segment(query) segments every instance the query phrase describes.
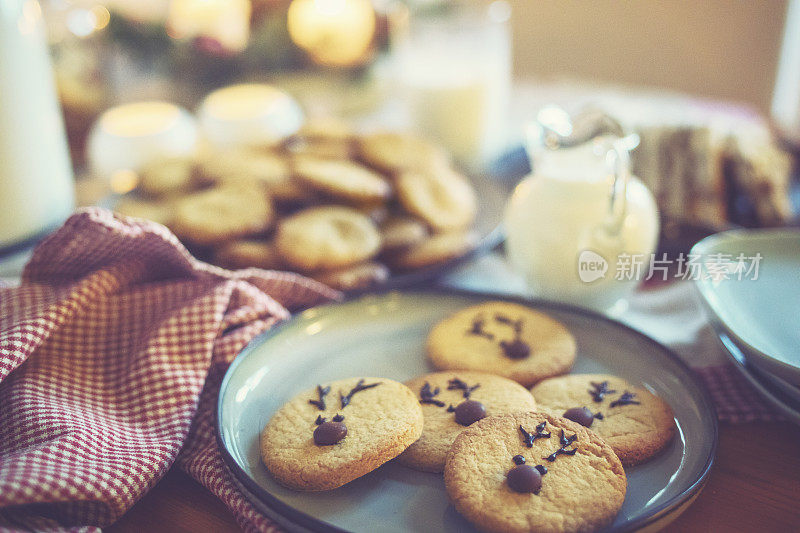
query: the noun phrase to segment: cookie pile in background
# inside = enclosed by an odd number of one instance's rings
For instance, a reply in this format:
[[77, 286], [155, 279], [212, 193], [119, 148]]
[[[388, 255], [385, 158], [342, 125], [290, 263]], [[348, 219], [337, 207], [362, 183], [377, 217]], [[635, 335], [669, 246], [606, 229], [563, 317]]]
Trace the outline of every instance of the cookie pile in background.
[[204, 150], [194, 159], [161, 160], [142, 171], [138, 189], [120, 199], [114, 210], [120, 214], [150, 219], [168, 226], [197, 256], [224, 267], [236, 269], [250, 267], [295, 270], [342, 290], [364, 289], [385, 281], [392, 272], [409, 271], [439, 264], [468, 253], [477, 243], [477, 235], [472, 229], [478, 207], [475, 190], [467, 177], [455, 170], [447, 153], [439, 147], [409, 134], [386, 132], [357, 135], [345, 125], [335, 122], [308, 123], [299, 133], [277, 147]]

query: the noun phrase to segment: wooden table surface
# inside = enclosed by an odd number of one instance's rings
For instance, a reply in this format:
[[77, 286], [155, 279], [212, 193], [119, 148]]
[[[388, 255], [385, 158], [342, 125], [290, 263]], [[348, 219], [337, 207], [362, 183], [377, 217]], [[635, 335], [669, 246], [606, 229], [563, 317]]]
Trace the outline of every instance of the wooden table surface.
[[[695, 502], [674, 522], [663, 531], [670, 532], [783, 532], [800, 532], [800, 428], [786, 423], [756, 423], [752, 424], [721, 424], [717, 459], [706, 486]], [[185, 474], [176, 469], [171, 472], [108, 531], [116, 533], [131, 532], [211, 532], [220, 533], [241, 531], [226, 507], [209, 492]]]

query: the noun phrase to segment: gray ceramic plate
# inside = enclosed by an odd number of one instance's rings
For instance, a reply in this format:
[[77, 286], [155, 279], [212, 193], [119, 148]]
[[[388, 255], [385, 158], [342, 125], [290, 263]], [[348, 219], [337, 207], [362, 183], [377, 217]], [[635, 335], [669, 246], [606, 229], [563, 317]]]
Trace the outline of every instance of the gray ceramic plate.
[[692, 253], [700, 256], [706, 272], [710, 263], [716, 261], [715, 254], [725, 254], [735, 258], [741, 253], [748, 257], [761, 254], [757, 279], [722, 279], [716, 281], [707, 277], [695, 282], [705, 305], [726, 334], [741, 348], [745, 357], [757, 367], [795, 385], [800, 385], [800, 230], [783, 229], [779, 230], [735, 230], [723, 232], [704, 239], [692, 248]]
[[609, 372], [643, 385], [665, 399], [672, 407], [680, 431], [667, 451], [648, 463], [628, 470], [627, 498], [613, 526], [614, 531], [630, 530], [674, 517], [700, 491], [712, 464], [717, 442], [717, 421], [713, 406], [693, 374], [672, 352], [644, 335], [600, 315], [569, 307], [484, 294], [449, 291], [408, 291], [369, 295], [346, 302], [311, 309], [254, 341], [232, 364], [222, 384], [218, 404], [218, 436], [226, 463], [241, 485], [260, 509], [293, 530], [334, 530], [398, 532], [417, 531], [469, 532], [474, 530], [449, 504], [441, 475], [416, 472], [391, 462], [342, 488], [322, 493], [295, 492], [279, 486], [261, 464], [258, 443], [260, 430], [282, 404], [303, 390], [328, 381], [358, 375], [384, 376], [402, 381], [433, 370], [425, 358], [424, 342], [432, 325], [460, 308], [492, 299], [516, 301], [547, 312], [565, 324], [577, 338], [579, 353], [574, 372]]

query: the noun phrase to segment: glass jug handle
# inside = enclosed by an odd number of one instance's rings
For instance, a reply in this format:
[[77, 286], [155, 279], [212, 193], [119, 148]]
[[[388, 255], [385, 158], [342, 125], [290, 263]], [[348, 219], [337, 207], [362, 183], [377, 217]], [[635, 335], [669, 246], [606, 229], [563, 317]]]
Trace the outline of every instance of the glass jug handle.
[[613, 178], [611, 189], [609, 193], [609, 199], [608, 214], [602, 228], [608, 237], [615, 237], [620, 235], [627, 211], [627, 189], [630, 176], [630, 159], [629, 155], [630, 145], [638, 145], [638, 136], [633, 135], [626, 137], [607, 140], [606, 164]]

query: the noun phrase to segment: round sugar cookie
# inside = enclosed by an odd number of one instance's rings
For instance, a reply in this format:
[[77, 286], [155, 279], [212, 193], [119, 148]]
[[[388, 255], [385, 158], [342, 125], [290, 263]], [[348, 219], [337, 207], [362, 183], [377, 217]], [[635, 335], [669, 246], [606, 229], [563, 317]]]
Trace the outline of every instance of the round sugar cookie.
[[436, 265], [462, 256], [473, 250], [479, 244], [479, 237], [476, 231], [455, 231], [431, 235], [416, 243], [405, 248], [393, 251], [389, 250], [386, 254], [386, 259], [392, 267], [402, 270], [411, 270]]
[[543, 379], [568, 372], [572, 366], [576, 353], [576, 344], [573, 336], [561, 323], [543, 313], [519, 304], [500, 301], [493, 301], [465, 308], [436, 324], [427, 338], [427, 353], [434, 366], [442, 370], [474, 370], [492, 373], [514, 380], [525, 386], [529, 386]]
[[305, 271], [334, 270], [366, 261], [378, 252], [381, 242], [377, 227], [369, 218], [355, 209], [339, 206], [325, 206], [306, 209], [284, 219], [279, 223], [275, 238], [275, 244], [281, 257], [292, 266]]
[[404, 384], [384, 378], [361, 377], [345, 379], [319, 385], [296, 396], [278, 410], [262, 431], [260, 439], [260, 449], [263, 462], [275, 479], [283, 485], [296, 490], [317, 491], [334, 489], [368, 473], [400, 454], [421, 435], [423, 424], [422, 410], [414, 394]]
[[478, 204], [476, 192], [467, 178], [450, 169], [443, 168], [427, 172], [411, 171], [400, 174], [396, 181], [398, 198], [402, 206], [410, 213], [422, 219], [435, 230], [444, 231], [461, 229], [471, 225], [476, 216]]
[[427, 227], [420, 221], [411, 217], [403, 216], [393, 216], [382, 222], [380, 229], [382, 241], [382, 252], [393, 252], [406, 249], [425, 240], [429, 233]]
[[227, 184], [250, 183], [257, 185], [269, 187], [282, 184], [289, 180], [291, 174], [288, 160], [280, 153], [252, 148], [239, 148], [223, 150], [208, 150], [200, 156], [200, 171], [205, 181], [216, 184]]
[[209, 189], [186, 196], [175, 202], [174, 217], [171, 228], [180, 237], [198, 245], [211, 245], [224, 243], [229, 240], [266, 231], [274, 220], [274, 211], [271, 201], [261, 187], [240, 185], [234, 186], [230, 185]]
[[357, 140], [357, 148], [360, 159], [370, 166], [390, 174], [412, 169], [426, 169], [448, 165], [450, 158], [443, 149], [427, 141], [408, 134], [392, 132], [377, 132], [361, 136]]
[[270, 270], [282, 268], [282, 263], [272, 243], [261, 240], [238, 240], [223, 245], [215, 251], [214, 256], [215, 263], [230, 269], [243, 269], [252, 267]]
[[294, 158], [294, 174], [300, 182], [325, 195], [345, 201], [358, 203], [381, 202], [389, 198], [392, 193], [392, 188], [386, 179], [374, 172], [364, 167], [349, 161], [333, 160], [305, 155]]
[[139, 190], [145, 195], [156, 198], [161, 198], [189, 192], [193, 185], [194, 162], [189, 158], [159, 158], [144, 168], [140, 174]]
[[448, 371], [432, 373], [415, 378], [405, 383], [418, 397], [424, 416], [424, 426], [422, 436], [397, 458], [400, 463], [419, 470], [433, 472], [442, 472], [447, 454], [454, 440], [466, 427], [486, 416], [514, 412], [535, 410], [536, 404], [532, 395], [518, 383], [492, 374], [465, 371], [459, 372]]
[[492, 532], [586, 532], [600, 530], [612, 523], [625, 498], [627, 481], [623, 467], [611, 448], [593, 432], [576, 423], [539, 412], [506, 414], [486, 418], [474, 424], [457, 436], [447, 457], [444, 474], [447, 492], [457, 510], [482, 530]]
[[635, 386], [620, 377], [601, 374], [574, 374], [544, 380], [533, 387], [532, 391], [539, 402], [541, 409], [556, 416], [565, 416], [588, 427], [606, 441], [613, 449], [625, 466], [632, 466], [648, 460], [663, 450], [674, 437], [676, 426], [671, 408], [665, 401], [643, 388]]
[[113, 208], [113, 211], [124, 216], [147, 219], [167, 226], [171, 224], [174, 215], [172, 202], [168, 200], [146, 200], [137, 198], [130, 196], [123, 196]]
[[345, 291], [368, 289], [384, 282], [389, 278], [390, 273], [387, 267], [381, 263], [372, 261], [357, 264], [339, 269], [319, 272], [310, 275], [315, 279], [335, 289]]

